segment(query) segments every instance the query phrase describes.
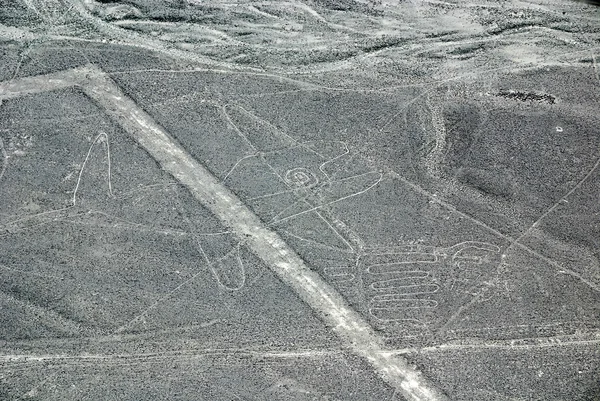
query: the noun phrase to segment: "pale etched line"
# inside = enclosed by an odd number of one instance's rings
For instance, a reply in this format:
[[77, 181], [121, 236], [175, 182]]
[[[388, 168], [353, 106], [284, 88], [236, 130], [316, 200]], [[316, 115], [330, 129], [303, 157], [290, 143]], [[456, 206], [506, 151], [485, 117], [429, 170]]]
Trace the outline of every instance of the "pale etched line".
[[446, 332], [449, 327], [456, 322], [461, 315], [467, 310], [477, 303], [481, 301], [482, 295], [482, 291], [473, 296], [470, 301], [465, 304], [460, 305], [437, 331], [438, 334], [442, 334]]
[[275, 19], [281, 22], [282, 18], [259, 9], [254, 5], [252, 4], [250, 4], [246, 7], [249, 9], [255, 12], [260, 15], [264, 16], [268, 18]]
[[[209, 266], [216, 280], [221, 286], [230, 291], [239, 291], [244, 287], [246, 283], [246, 279], [245, 266], [243, 262], [241, 257], [240, 250], [242, 244], [240, 242], [225, 256], [213, 263], [209, 264]], [[233, 252], [235, 255], [236, 261], [238, 265], [241, 276], [241, 280], [237, 285], [233, 286], [225, 284], [219, 275], [215, 266], [225, 263], [225, 261]]]
[[385, 380], [410, 400], [447, 400], [447, 398], [405, 360], [385, 353], [383, 341], [362, 317], [348, 306], [345, 300], [316, 273], [310, 269], [298, 255], [273, 231], [266, 226], [227, 188], [203, 166], [195, 160], [157, 124], [101, 72], [89, 70], [93, 80], [92, 85], [85, 88], [86, 93], [106, 109], [107, 113], [119, 121], [124, 129], [137, 140], [139, 144], [149, 152], [164, 169], [185, 185], [200, 202], [217, 216], [261, 259], [314, 310], [319, 313], [324, 322], [335, 332], [354, 353], [366, 359]]
[[254, 154], [258, 154], [258, 150], [251, 140], [245, 135], [233, 121], [229, 115], [226, 110], [226, 106], [221, 106], [220, 109], [221, 114], [225, 117], [227, 121], [232, 127], [237, 134], [254, 152]]
[[594, 56], [593, 51], [591, 55], [592, 59], [595, 73], [595, 75], [597, 79], [598, 83], [600, 83], [600, 72], [595, 55]]
[[593, 174], [600, 164], [600, 158], [598, 158], [594, 165], [586, 175], [569, 191], [563, 196], [550, 208], [544, 213], [526, 230], [518, 237], [514, 241], [514, 243], [519, 243], [521, 239], [528, 235], [533, 229], [537, 227], [542, 220], [551, 213], [557, 208], [572, 194], [583, 185], [584, 182]]
[[[433, 346], [414, 348], [406, 348], [389, 351], [390, 354], [397, 355], [403, 355], [415, 353], [428, 353], [449, 351], [456, 350], [471, 350], [506, 349], [525, 349], [527, 350], [545, 348], [556, 348], [572, 346], [600, 345], [600, 339], [568, 340], [562, 341], [560, 337], [556, 337], [556, 339], [536, 338], [527, 339], [507, 340], [483, 341], [474, 341], [469, 343], [449, 344], [444, 344]], [[531, 340], [535, 343], [526, 343], [526, 340]]]
[[303, 144], [299, 142], [294, 138], [288, 134], [282, 131], [277, 127], [266, 119], [262, 118], [251, 112], [247, 110], [242, 106], [236, 105], [236, 107], [240, 108], [248, 117], [253, 119], [267, 126], [273, 130], [276, 134], [281, 136], [292, 142], [295, 146], [303, 146]]
[[[46, 224], [60, 217], [50, 218], [44, 220], [44, 216], [55, 216], [67, 215], [69, 210], [73, 209], [72, 205], [64, 208], [56, 209], [38, 213], [33, 215], [30, 215], [7, 222], [5, 225], [1, 226], [3, 230], [11, 231], [16, 230], [15, 232], [21, 231], [13, 227], [19, 224], [31, 220], [42, 220], [43, 222], [38, 224], [27, 226], [23, 229], [28, 229]], [[1, 238], [4, 234], [0, 234]]]
[[558, 270], [559, 273], [569, 275], [579, 280], [594, 290], [600, 292], [600, 285], [599, 285], [588, 280], [584, 277], [578, 273], [567, 268], [552, 259], [545, 256], [523, 244], [519, 242], [514, 244], [516, 246], [538, 258], [544, 261]]
[[172, 296], [176, 292], [184, 286], [196, 279], [200, 275], [205, 273], [202, 269], [186, 280], [185, 280], [168, 292], [163, 296], [158, 299], [137, 315], [131, 319], [114, 330], [114, 334], [120, 334], [133, 324], [138, 322], [141, 319], [148, 315], [147, 314]]
[[6, 306], [6, 303], [15, 304], [31, 312], [31, 316], [35, 316], [36, 324], [47, 327], [53, 330], [57, 333], [65, 334], [74, 333], [82, 333], [85, 329], [77, 321], [70, 319], [55, 311], [49, 306], [41, 306], [36, 304], [31, 301], [0, 290], [0, 298]]
[[350, 153], [350, 151], [347, 145], [348, 144], [341, 142], [344, 146], [344, 153], [337, 156], [324, 162], [319, 166], [319, 170], [326, 176], [328, 180], [330, 179], [329, 175], [323, 170], [325, 166], [337, 160]]
[[72, 361], [88, 361], [93, 363], [104, 361], [127, 360], [137, 360], [140, 362], [156, 359], [160, 360], [165, 359], [197, 359], [206, 356], [213, 356], [217, 355], [228, 356], [247, 356], [278, 359], [321, 359], [325, 357], [336, 356], [343, 356], [343, 350], [331, 349], [317, 350], [303, 349], [287, 351], [288, 350], [276, 351], [262, 351], [245, 348], [216, 348], [214, 349], [196, 349], [177, 351], [153, 352], [144, 353], [98, 354], [91, 354], [87, 353], [81, 354], [10, 354], [0, 355], [0, 363], [35, 363], [51, 361], [63, 362]]
[[289, 189], [287, 190], [281, 191], [273, 193], [262, 195], [254, 197], [248, 199], [248, 201], [252, 201], [256, 200], [265, 199], [271, 197], [295, 192], [295, 189]]
[[323, 222], [337, 235], [339, 239], [341, 239], [352, 252], [356, 251], [350, 242], [347, 241], [346, 238], [339, 233], [326, 218], [322, 216], [321, 211], [316, 210], [316, 213]]
[[293, 202], [280, 211], [273, 217], [269, 223], [269, 224], [273, 224], [278, 221], [278, 218], [290, 209], [302, 203], [306, 203], [307, 202], [303, 199], [298, 199]]
[[[265, 163], [274, 175], [279, 178], [279, 179], [287, 188], [295, 194], [297, 189], [291, 187], [288, 183], [286, 179], [280, 175], [278, 171], [268, 162], [264, 156], [264, 153], [259, 153], [259, 156], [261, 156], [261, 160]], [[308, 203], [306, 199], [304, 198], [295, 201], [289, 205], [277, 214], [268, 224], [273, 224], [277, 222], [276, 220], [278, 216], [279, 216], [286, 211], [292, 207], [300, 203], [305, 203], [308, 207], [312, 207], [312, 205]], [[283, 221], [282, 219], [278, 221]], [[302, 145], [297, 145], [300, 146]]]
[[[13, 354], [5, 353], [0, 355], [0, 362], [15, 362], [26, 361], [31, 356], [33, 361], [40, 357], [61, 358], [66, 357], [75, 359], [98, 356], [110, 358], [140, 358], [153, 357], [157, 358], [184, 357], [200, 357], [206, 355], [252, 355], [261, 357], [284, 358], [319, 358], [332, 355], [344, 355], [344, 349], [331, 348], [319, 349], [275, 350], [263, 347], [223, 348], [213, 348], [193, 347], [189, 341], [190, 347], [171, 351], [115, 354], [109, 351], [114, 348], [109, 342], [107, 348], [108, 352], [95, 354]], [[384, 353], [400, 355], [423, 352], [440, 352], [456, 350], [476, 349], [523, 349], [573, 347], [600, 344], [600, 331], [590, 331], [579, 335], [562, 335], [546, 337], [535, 337], [495, 340], [479, 340], [475, 339], [465, 340], [455, 343], [446, 343], [424, 347], [410, 347], [387, 350]], [[55, 344], [46, 341], [42, 344], [37, 340], [23, 340], [12, 342], [0, 342], [5, 349], [25, 347], [39, 347], [46, 348], [49, 344], [70, 347], [79, 344], [87, 344], [91, 340], [104, 343], [108, 337], [113, 341], [120, 342], [126, 339], [138, 338], [143, 341], [145, 335], [135, 334], [130, 335], [84, 338], [71, 338], [61, 339]], [[199, 325], [199, 327], [210, 327], [219, 323], [221, 319], [214, 319]]]
[[15, 272], [20, 274], [31, 275], [42, 278], [47, 278], [51, 279], [64, 280], [64, 279], [65, 278], [56, 276], [50, 275], [46, 275], [34, 272], [29, 272], [24, 270], [11, 268], [1, 263], [0, 264], [0, 269], [2, 269]]
[[355, 152], [346, 158], [346, 159], [343, 164], [343, 167], [340, 168], [333, 172], [331, 179], [332, 177], [332, 179], [337, 177], [341, 172], [346, 171], [346, 169], [348, 166], [354, 159], [357, 154], [357, 152]]
[[16, 78], [18, 75], [24, 59], [25, 55], [24, 53], [20, 55], [19, 60], [12, 75], [11, 80]]
[[[249, 201], [259, 200], [271, 197], [285, 194], [289, 193], [293, 193], [298, 189], [292, 188], [290, 189], [258, 196], [246, 199]], [[329, 181], [326, 183], [337, 183], [358, 178], [372, 174], [380, 174], [380, 171], [368, 171], [370, 172], [363, 173], [348, 177], [340, 179]]]
[[55, 218], [50, 221], [57, 222], [65, 222], [74, 225], [94, 227], [100, 227], [112, 230], [136, 230], [136, 232], [141, 232], [158, 234], [166, 236], [179, 237], [185, 237], [189, 235], [189, 232], [173, 229], [154, 227], [139, 223], [133, 223], [123, 219], [98, 211], [90, 211], [89, 213], [85, 213], [85, 215], [90, 214], [97, 214], [105, 216], [109, 218], [115, 219], [119, 222], [113, 224], [75, 220], [70, 218], [60, 219], [62, 218]]
[[326, 245], [297, 235], [285, 230], [282, 230], [284, 234], [294, 238], [295, 238], [303, 242], [306, 242], [311, 244], [317, 247], [323, 248], [335, 251], [342, 252], [350, 253], [354, 251], [349, 251], [348, 249], [344, 249]]
[[596, 170], [600, 164], [600, 158], [598, 158], [594, 165], [582, 179], [569, 191], [564, 195], [551, 207], [545, 212], [529, 227], [519, 236], [515, 239], [511, 240], [510, 244], [506, 248], [503, 256], [505, 256], [506, 252], [514, 246], [518, 246], [522, 249], [526, 250], [533, 255], [543, 260], [559, 270], [559, 272], [570, 275], [573, 277], [578, 279], [589, 287], [596, 291], [600, 292], [600, 285], [599, 285], [588, 280], [578, 273], [547, 257], [532, 249], [521, 244], [521, 240], [525, 237], [530, 234], [531, 231], [539, 225], [539, 223], [555, 210], [572, 194], [583, 185], [583, 184]]
[[[356, 252], [360, 253], [364, 246], [364, 240], [351, 229], [342, 221], [335, 216], [327, 209], [322, 209], [316, 212], [325, 219], [326, 219], [332, 229], [341, 237], [348, 243], [352, 244], [351, 248]], [[344, 235], [340, 234], [341, 231]]]
[[[150, 312], [163, 303], [184, 286], [194, 281], [199, 276], [206, 271], [200, 270], [189, 278], [183, 281], [179, 284], [135, 316], [127, 322], [119, 327], [114, 332], [114, 334], [120, 334], [133, 324], [146, 316]], [[211, 262], [197, 238], [196, 241], [197, 246], [205, 261], [219, 284], [222, 285], [219, 280], [219, 278], [214, 269], [214, 264], [218, 263], [231, 255], [238, 247], [234, 248], [216, 261], [212, 261]]]
[[[392, 170], [389, 172], [398, 179], [418, 192], [429, 198], [430, 200], [443, 206], [463, 217], [469, 220], [475, 224], [504, 239], [510, 243], [515, 242], [515, 239], [510, 236], [503, 233], [481, 221], [459, 210], [449, 203], [442, 200], [438, 197], [425, 190]], [[559, 270], [559, 272], [570, 275], [578, 279], [591, 288], [597, 291], [600, 291], [600, 286], [591, 282], [572, 270], [566, 268], [552, 259], [542, 255], [528, 246], [518, 242], [515, 245], [534, 256], [546, 262]]]
[[79, 173], [77, 181], [72, 197], [72, 205], [76, 207], [76, 198], [80, 183], [88, 161], [94, 147], [97, 143], [101, 143], [106, 145], [107, 149], [108, 167], [108, 171], [107, 175], [109, 192], [110, 196], [113, 196], [112, 190], [111, 177], [111, 169], [110, 150], [108, 138], [107, 134], [102, 132], [95, 138], [89, 148]]
[[[148, 26], [163, 27], [174, 28], [181, 27], [183, 23], [176, 22], [176, 23], [165, 21], [160, 21], [149, 19], [123, 19], [112, 22], [112, 24], [121, 27], [125, 27], [125, 28], [137, 25]], [[223, 40], [235, 43], [239, 45], [244, 45], [245, 43], [234, 39], [225, 33], [216, 29], [212, 29], [207, 26], [205, 26], [198, 24], [188, 24], [188, 27], [193, 27], [194, 33], [207, 33], [214, 36], [210, 39], [215, 39], [217, 37]]]
[[365, 193], [376, 186], [381, 182], [383, 178], [383, 174], [380, 174], [379, 180], [365, 189], [360, 191], [337, 199], [323, 204], [320, 204], [304, 211], [291, 215], [275, 221], [271, 222], [270, 225], [277, 224], [282, 222], [299, 216], [314, 211], [324, 208], [328, 206], [359, 195]]
[[1, 137], [0, 139], [0, 152], [2, 155], [2, 165], [0, 171], [0, 181], [1, 181], [8, 167], [8, 159], [9, 157], [4, 146], [4, 143]]
[[43, 22], [46, 22], [47, 18], [47, 16], [43, 15], [42, 14], [37, 8], [35, 5], [35, 2], [32, 0], [22, 0], [26, 7], [33, 11]]
[[259, 156], [256, 154], [252, 154], [243, 157], [237, 161], [234, 165], [227, 173], [221, 181], [222, 182], [226, 181], [228, 178], [239, 165], [241, 163], [245, 160], [249, 158], [255, 157]]
[[177, 187], [181, 184], [172, 182], [170, 183], [151, 184], [142, 186], [128, 191], [122, 191], [120, 196], [121, 198], [130, 197], [134, 194], [140, 193], [144, 191], [150, 190], [154, 188], [161, 188], [167, 190], [171, 189], [168, 187]]
[[[226, 67], [232, 69], [203, 68], [172, 70], [152, 68], [148, 69], [134, 69], [110, 72], [110, 75], [117, 74], [133, 74], [141, 72], [170, 72], [174, 73], [207, 72], [224, 74], [245, 75], [272, 78], [294, 84], [304, 86], [301, 89], [276, 92], [275, 93], [299, 92], [306, 91], [365, 93], [377, 93], [389, 95], [399, 89], [418, 87], [425, 87], [433, 85], [441, 85], [447, 82], [473, 76], [488, 74], [492, 72], [514, 69], [514, 65], [482, 69], [477, 69], [463, 74], [448, 78], [433, 80], [428, 82], [389, 86], [384, 89], [364, 89], [333, 87], [329, 87], [284, 76], [278, 74], [261, 71], [257, 69], [252, 69], [240, 70], [241, 67], [237, 65], [230, 65]], [[591, 51], [600, 49], [600, 45], [580, 50], [570, 51], [555, 55], [555, 58], [567, 56], [574, 56], [581, 53], [588, 53]], [[55, 39], [67, 39], [88, 42], [100, 42], [100, 40], [89, 39], [56, 35], [49, 36]], [[181, 58], [193, 58], [189, 55], [180, 53], [176, 55]], [[528, 67], [522, 67], [523, 70], [530, 68], [530, 69], [539, 68], [536, 64]], [[258, 96], [262, 94], [255, 95], [243, 95], [247, 97]], [[281, 73], [285, 74], [287, 72], [282, 70]], [[160, 49], [153, 50], [164, 51]], [[215, 65], [218, 63], [211, 63]]]

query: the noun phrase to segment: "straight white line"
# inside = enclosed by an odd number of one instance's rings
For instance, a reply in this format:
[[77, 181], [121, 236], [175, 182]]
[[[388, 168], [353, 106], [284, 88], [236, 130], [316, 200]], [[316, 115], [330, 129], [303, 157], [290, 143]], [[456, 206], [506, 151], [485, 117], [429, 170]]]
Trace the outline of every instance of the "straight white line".
[[14, 354], [0, 355], [0, 363], [32, 363], [50, 361], [64, 362], [73, 361], [85, 362], [86, 361], [109, 361], [130, 360], [134, 359], [142, 362], [155, 359], [198, 359], [208, 356], [255, 356], [263, 358], [284, 359], [316, 358], [343, 355], [343, 350], [294, 350], [288, 351], [284, 350], [278, 351], [271, 350], [233, 349], [205, 349], [141, 353], [115, 353], [89, 354], [85, 353], [81, 354]]

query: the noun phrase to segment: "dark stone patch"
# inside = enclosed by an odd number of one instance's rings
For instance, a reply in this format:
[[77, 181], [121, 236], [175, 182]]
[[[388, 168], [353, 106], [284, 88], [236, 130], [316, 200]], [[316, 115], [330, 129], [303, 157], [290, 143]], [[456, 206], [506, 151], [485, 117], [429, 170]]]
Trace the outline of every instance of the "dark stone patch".
[[555, 96], [548, 94], [541, 94], [531, 93], [516, 91], [505, 91], [503, 90], [496, 94], [496, 96], [502, 97], [513, 100], [518, 100], [523, 102], [527, 101], [531, 101], [544, 102], [550, 104], [555, 104], [556, 100]]

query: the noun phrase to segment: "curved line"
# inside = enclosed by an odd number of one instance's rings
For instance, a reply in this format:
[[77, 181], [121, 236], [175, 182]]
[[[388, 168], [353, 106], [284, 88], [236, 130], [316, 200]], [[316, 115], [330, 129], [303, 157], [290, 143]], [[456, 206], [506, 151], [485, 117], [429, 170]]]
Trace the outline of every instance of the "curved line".
[[112, 190], [111, 177], [111, 166], [110, 153], [109, 140], [107, 134], [102, 131], [94, 140], [90, 146], [88, 150], [87, 154], [79, 173], [77, 182], [75, 188], [73, 192], [72, 201], [72, 206], [76, 206], [76, 198], [80, 183], [88, 160], [91, 154], [92, 150], [100, 138], [104, 138], [104, 141], [106, 141], [108, 162], [108, 182], [109, 192], [110, 196], [113, 196]]
[[346, 155], [350, 154], [350, 150], [345, 142], [339, 142], [342, 143], [345, 149], [345, 153], [339, 155], [333, 158], [326, 161], [319, 166], [319, 170], [329, 179], [329, 175], [323, 170], [323, 167], [328, 164], [333, 162], [338, 159]]
[[249, 158], [259, 156], [256, 154], [250, 154], [252, 155], [247, 155], [238, 160], [225, 176], [221, 181], [223, 183], [233, 172], [238, 166], [240, 163]]

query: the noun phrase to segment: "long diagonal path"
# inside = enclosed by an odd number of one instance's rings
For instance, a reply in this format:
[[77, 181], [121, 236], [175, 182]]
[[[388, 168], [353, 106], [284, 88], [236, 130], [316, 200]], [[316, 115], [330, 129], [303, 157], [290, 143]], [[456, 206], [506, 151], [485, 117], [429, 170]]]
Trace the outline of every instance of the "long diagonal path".
[[0, 84], [0, 99], [15, 97], [73, 86], [79, 87], [98, 104], [168, 172], [189, 189], [193, 196], [212, 212], [301, 298], [309, 305], [352, 352], [368, 361], [384, 380], [410, 401], [448, 400], [441, 392], [415, 369], [411, 367], [403, 357], [386, 350], [382, 340], [362, 317], [352, 309], [342, 297], [316, 273], [312, 271], [278, 234], [269, 228], [239, 199], [210, 172], [196, 160], [128, 96], [103, 72], [93, 67], [86, 67], [48, 75], [24, 78]]

